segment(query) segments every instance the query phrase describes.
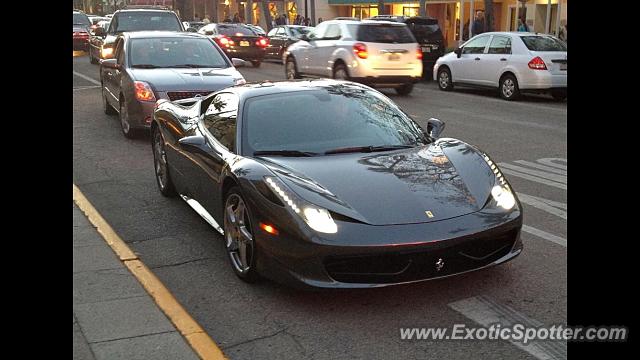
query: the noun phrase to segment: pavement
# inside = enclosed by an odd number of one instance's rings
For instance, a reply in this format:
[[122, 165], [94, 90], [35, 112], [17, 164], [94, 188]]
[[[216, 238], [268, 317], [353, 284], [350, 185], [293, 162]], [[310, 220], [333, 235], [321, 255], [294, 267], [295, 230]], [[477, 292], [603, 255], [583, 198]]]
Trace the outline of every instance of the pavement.
[[145, 359], [162, 360], [198, 360], [198, 356], [181, 335], [134, 276], [128, 270], [74, 202], [73, 207], [73, 348], [74, 360], [99, 360], [106, 359], [141, 360]]
[[[117, 117], [103, 114], [100, 95], [98, 67], [83, 56], [73, 60], [73, 134], [74, 160], [73, 181], [125, 242], [151, 270], [230, 359], [386, 359], [390, 358], [495, 359], [566, 359], [566, 344], [524, 346], [506, 341], [465, 341], [401, 340], [399, 334], [402, 327], [450, 327], [455, 324], [479, 325], [489, 318], [498, 319], [501, 324], [520, 322], [532, 324], [567, 324], [567, 245], [566, 214], [567, 192], [566, 170], [567, 102], [557, 103], [548, 96], [526, 96], [519, 102], [503, 102], [493, 91], [462, 89], [442, 93], [434, 82], [420, 83], [409, 97], [396, 96], [393, 91], [383, 91], [415, 119], [423, 124], [431, 116], [447, 122], [443, 136], [462, 139], [489, 153], [509, 179], [524, 205], [523, 254], [505, 265], [446, 279], [378, 289], [302, 292], [267, 281], [251, 285], [238, 280], [230, 267], [221, 237], [182, 200], [160, 196], [155, 183], [149, 135], [128, 141], [122, 136]], [[285, 79], [282, 65], [266, 62], [259, 68], [248, 67], [239, 69], [248, 81]]]

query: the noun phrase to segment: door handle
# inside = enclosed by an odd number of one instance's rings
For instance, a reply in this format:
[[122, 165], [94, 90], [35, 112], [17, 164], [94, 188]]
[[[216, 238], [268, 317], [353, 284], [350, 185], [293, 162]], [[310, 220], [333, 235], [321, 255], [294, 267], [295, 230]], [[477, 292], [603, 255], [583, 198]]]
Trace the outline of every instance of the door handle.
[[500, 61], [507, 61], [507, 59], [505, 58], [501, 58]]
[[474, 59], [477, 61], [478, 61], [481, 59], [478, 57]]

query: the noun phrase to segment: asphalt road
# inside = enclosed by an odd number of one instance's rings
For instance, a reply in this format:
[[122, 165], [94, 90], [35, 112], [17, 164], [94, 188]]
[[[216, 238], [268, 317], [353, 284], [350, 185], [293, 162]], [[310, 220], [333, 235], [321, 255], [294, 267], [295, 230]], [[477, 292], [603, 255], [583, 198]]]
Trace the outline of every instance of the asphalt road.
[[[524, 252], [518, 258], [502, 266], [446, 279], [380, 289], [302, 292], [267, 281], [249, 285], [237, 279], [229, 266], [221, 237], [180, 199], [166, 199], [156, 189], [149, 136], [127, 141], [121, 134], [117, 117], [104, 115], [100, 95], [98, 66], [90, 64], [85, 55], [73, 59], [73, 114], [74, 182], [115, 230], [153, 271], [194, 318], [218, 344], [230, 359], [387, 359], [391, 358], [488, 359], [502, 358], [517, 359], [566, 358], [566, 344], [535, 343], [525, 346], [504, 341], [466, 341], [400, 340], [400, 327], [450, 327], [458, 323], [472, 326], [494, 321], [507, 325], [517, 322], [535, 325], [567, 324], [566, 160], [567, 103], [558, 103], [545, 96], [530, 96], [518, 102], [505, 102], [489, 91], [459, 89], [450, 93], [440, 92], [434, 82], [419, 84], [409, 98], [397, 96], [393, 91], [384, 91], [419, 122], [435, 116], [447, 123], [443, 136], [463, 139], [489, 153], [502, 167], [525, 206]], [[282, 64], [263, 63], [262, 68], [240, 68], [248, 81], [284, 79]]]

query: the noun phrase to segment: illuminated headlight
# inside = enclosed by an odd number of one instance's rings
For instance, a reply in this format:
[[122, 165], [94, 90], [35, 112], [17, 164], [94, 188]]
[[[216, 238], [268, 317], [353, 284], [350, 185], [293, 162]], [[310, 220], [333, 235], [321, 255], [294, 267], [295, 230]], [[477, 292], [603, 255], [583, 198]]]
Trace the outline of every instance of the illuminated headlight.
[[491, 194], [495, 200], [497, 205], [502, 208], [506, 210], [510, 210], [514, 207], [516, 202], [514, 197], [510, 190], [506, 189], [499, 185], [495, 185], [491, 190]]
[[239, 85], [246, 84], [246, 80], [242, 77], [238, 78], [234, 78], [234, 85]]
[[325, 209], [312, 204], [302, 199], [294, 193], [280, 180], [271, 176], [266, 176], [265, 180], [271, 189], [286, 206], [299, 216], [314, 230], [321, 233], [327, 233], [331, 234], [337, 232], [337, 225], [333, 220], [329, 211]]
[[111, 47], [103, 47], [101, 50], [101, 54], [102, 58], [106, 59], [112, 55], [113, 53], [113, 48]]

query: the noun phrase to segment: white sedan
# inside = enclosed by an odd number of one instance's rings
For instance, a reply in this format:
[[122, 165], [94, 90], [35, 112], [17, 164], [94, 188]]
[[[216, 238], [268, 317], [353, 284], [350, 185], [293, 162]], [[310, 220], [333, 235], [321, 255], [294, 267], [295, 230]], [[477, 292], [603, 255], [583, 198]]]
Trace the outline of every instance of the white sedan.
[[549, 35], [525, 32], [490, 32], [478, 35], [470, 39], [455, 51], [447, 54], [437, 60], [433, 70], [433, 74], [441, 90], [449, 91], [453, 89], [454, 85], [497, 88], [501, 97], [507, 100], [516, 100], [522, 92], [548, 92], [557, 100], [564, 100], [567, 96], [567, 44], [556, 37]]

